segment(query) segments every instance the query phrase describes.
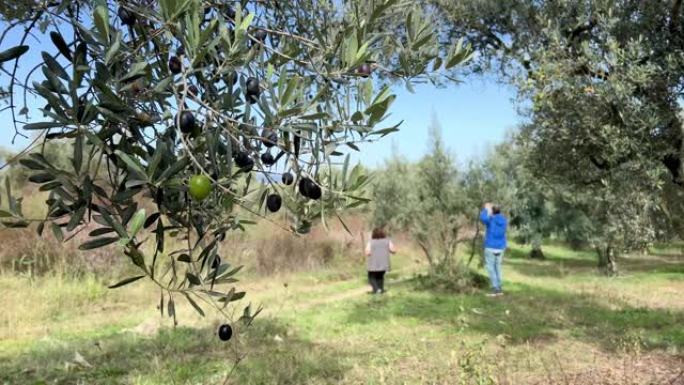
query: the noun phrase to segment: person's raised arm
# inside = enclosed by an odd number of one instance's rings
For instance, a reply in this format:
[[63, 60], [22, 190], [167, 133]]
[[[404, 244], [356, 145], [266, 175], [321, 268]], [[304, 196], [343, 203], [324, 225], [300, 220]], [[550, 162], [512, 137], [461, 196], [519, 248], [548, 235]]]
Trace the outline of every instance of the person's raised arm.
[[490, 213], [489, 208], [490, 204], [488, 203], [486, 203], [483, 208], [480, 214], [480, 220], [484, 225], [488, 225], [490, 220]]

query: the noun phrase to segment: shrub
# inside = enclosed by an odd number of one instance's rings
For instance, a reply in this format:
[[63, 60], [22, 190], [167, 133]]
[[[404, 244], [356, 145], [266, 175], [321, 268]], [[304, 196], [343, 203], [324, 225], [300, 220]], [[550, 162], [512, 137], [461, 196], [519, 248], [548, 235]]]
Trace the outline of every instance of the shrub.
[[485, 276], [466, 266], [461, 260], [455, 263], [443, 263], [435, 265], [431, 267], [428, 274], [418, 276], [416, 281], [419, 288], [430, 290], [434, 290], [457, 293], [466, 293], [471, 292], [477, 289], [487, 287], [488, 280]]

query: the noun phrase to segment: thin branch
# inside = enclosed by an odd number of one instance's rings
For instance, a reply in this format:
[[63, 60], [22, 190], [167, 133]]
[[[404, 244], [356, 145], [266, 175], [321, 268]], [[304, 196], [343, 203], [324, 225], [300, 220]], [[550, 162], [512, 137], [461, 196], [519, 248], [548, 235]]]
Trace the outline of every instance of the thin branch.
[[[26, 137], [26, 135], [20, 133], [17, 127], [17, 123], [15, 111], [14, 94], [14, 87], [16, 79], [16, 74], [18, 67], [20, 57], [16, 57], [11, 77], [10, 85], [8, 91], [10, 94], [10, 105], [12, 106], [11, 111], [15, 133], [11, 142], [14, 143], [17, 136], [21, 136]], [[19, 45], [23, 45], [30, 33], [30, 32], [44, 12], [42, 10], [38, 12], [29, 26], [25, 28], [24, 33], [20, 42]]]
[[0, 171], [17, 161], [22, 157], [31, 151], [40, 144], [39, 142], [45, 134], [41, 134], [34, 139], [30, 144], [19, 153], [15, 155], [10, 158], [0, 167]]

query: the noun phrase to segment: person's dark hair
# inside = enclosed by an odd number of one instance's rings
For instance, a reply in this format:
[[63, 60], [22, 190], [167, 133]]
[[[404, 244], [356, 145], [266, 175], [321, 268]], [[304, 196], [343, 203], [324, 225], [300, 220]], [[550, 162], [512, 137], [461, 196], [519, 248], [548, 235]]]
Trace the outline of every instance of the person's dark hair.
[[501, 211], [501, 209], [499, 205], [493, 205], [492, 208], [492, 213], [495, 215], [500, 213]]
[[377, 227], [373, 229], [372, 234], [372, 239], [381, 239], [386, 238], [386, 234], [383, 228]]

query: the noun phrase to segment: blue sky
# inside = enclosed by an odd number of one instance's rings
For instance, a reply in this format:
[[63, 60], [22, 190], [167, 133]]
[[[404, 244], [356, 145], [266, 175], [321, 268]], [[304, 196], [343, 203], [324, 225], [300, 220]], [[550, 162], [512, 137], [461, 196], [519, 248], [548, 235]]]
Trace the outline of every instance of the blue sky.
[[[412, 160], [418, 159], [425, 151], [427, 144], [427, 129], [434, 113], [441, 125], [444, 141], [459, 161], [462, 162], [482, 154], [488, 147], [501, 141], [509, 130], [514, 129], [521, 120], [517, 113], [514, 101], [515, 92], [512, 88], [499, 84], [492, 79], [474, 78], [462, 84], [441, 89], [437, 89], [430, 85], [420, 85], [415, 88], [415, 93], [410, 93], [403, 88], [395, 90], [398, 96], [390, 111], [391, 114], [385, 123], [389, 126], [404, 120], [399, 132], [394, 133], [374, 143], [361, 145], [361, 154], [352, 154], [352, 160], [361, 160], [366, 166], [378, 166], [391, 155], [393, 146], [403, 155]], [[0, 112], [0, 120], [3, 124], [3, 133], [0, 137], [0, 146], [8, 148], [18, 149], [28, 141], [20, 139], [13, 146], [10, 142], [13, 133], [9, 112]], [[39, 114], [34, 114], [35, 121], [40, 121]]]
[[464, 83], [439, 89], [427, 84], [415, 87], [415, 93], [410, 93], [404, 89], [396, 89], [397, 98], [390, 111], [391, 115], [386, 122], [390, 126], [404, 120], [399, 132], [390, 135], [375, 143], [367, 144], [361, 147], [362, 154], [353, 157], [357, 159], [361, 158], [364, 164], [371, 166], [381, 165], [385, 159], [391, 155], [393, 146], [403, 155], [412, 160], [417, 160], [425, 152], [427, 145], [427, 133], [433, 114], [441, 124], [443, 139], [460, 163], [484, 153], [488, 147], [502, 141], [508, 131], [515, 128], [522, 118], [518, 115], [514, 99], [516, 91], [511, 87], [499, 84], [493, 78], [485, 77], [464, 78]]
[[[390, 109], [390, 116], [382, 126], [391, 126], [403, 120], [400, 131], [392, 134], [375, 143], [361, 145], [362, 154], [352, 152], [352, 159], [371, 167], [381, 165], [385, 159], [391, 155], [393, 147], [410, 160], [416, 160], [424, 153], [427, 145], [427, 129], [434, 114], [441, 124], [444, 140], [459, 162], [481, 155], [488, 147], [504, 139], [506, 132], [514, 128], [522, 119], [517, 113], [514, 100], [515, 90], [511, 87], [497, 83], [492, 77], [471, 77], [462, 79], [463, 83], [439, 89], [429, 84], [415, 85], [415, 92], [411, 93], [401, 86], [394, 89], [398, 97]], [[17, 150], [22, 148], [30, 141], [20, 138], [12, 145], [11, 140], [14, 132], [9, 111], [1, 111], [0, 116], [0, 130], [0, 146]], [[39, 62], [41, 47], [31, 37], [27, 43], [32, 46], [26, 58], [26, 64]], [[10, 37], [0, 49], [5, 49], [19, 42]], [[41, 121], [41, 114], [37, 111], [32, 112], [33, 121]], [[19, 74], [25, 74], [30, 66], [25, 66], [19, 70]], [[29, 107], [40, 107], [33, 103], [29, 100]], [[2, 74], [2, 83], [6, 83], [6, 75]], [[23, 105], [21, 101], [17, 101], [18, 109]], [[42, 44], [50, 44], [49, 40]], [[52, 51], [51, 45], [47, 50]]]

